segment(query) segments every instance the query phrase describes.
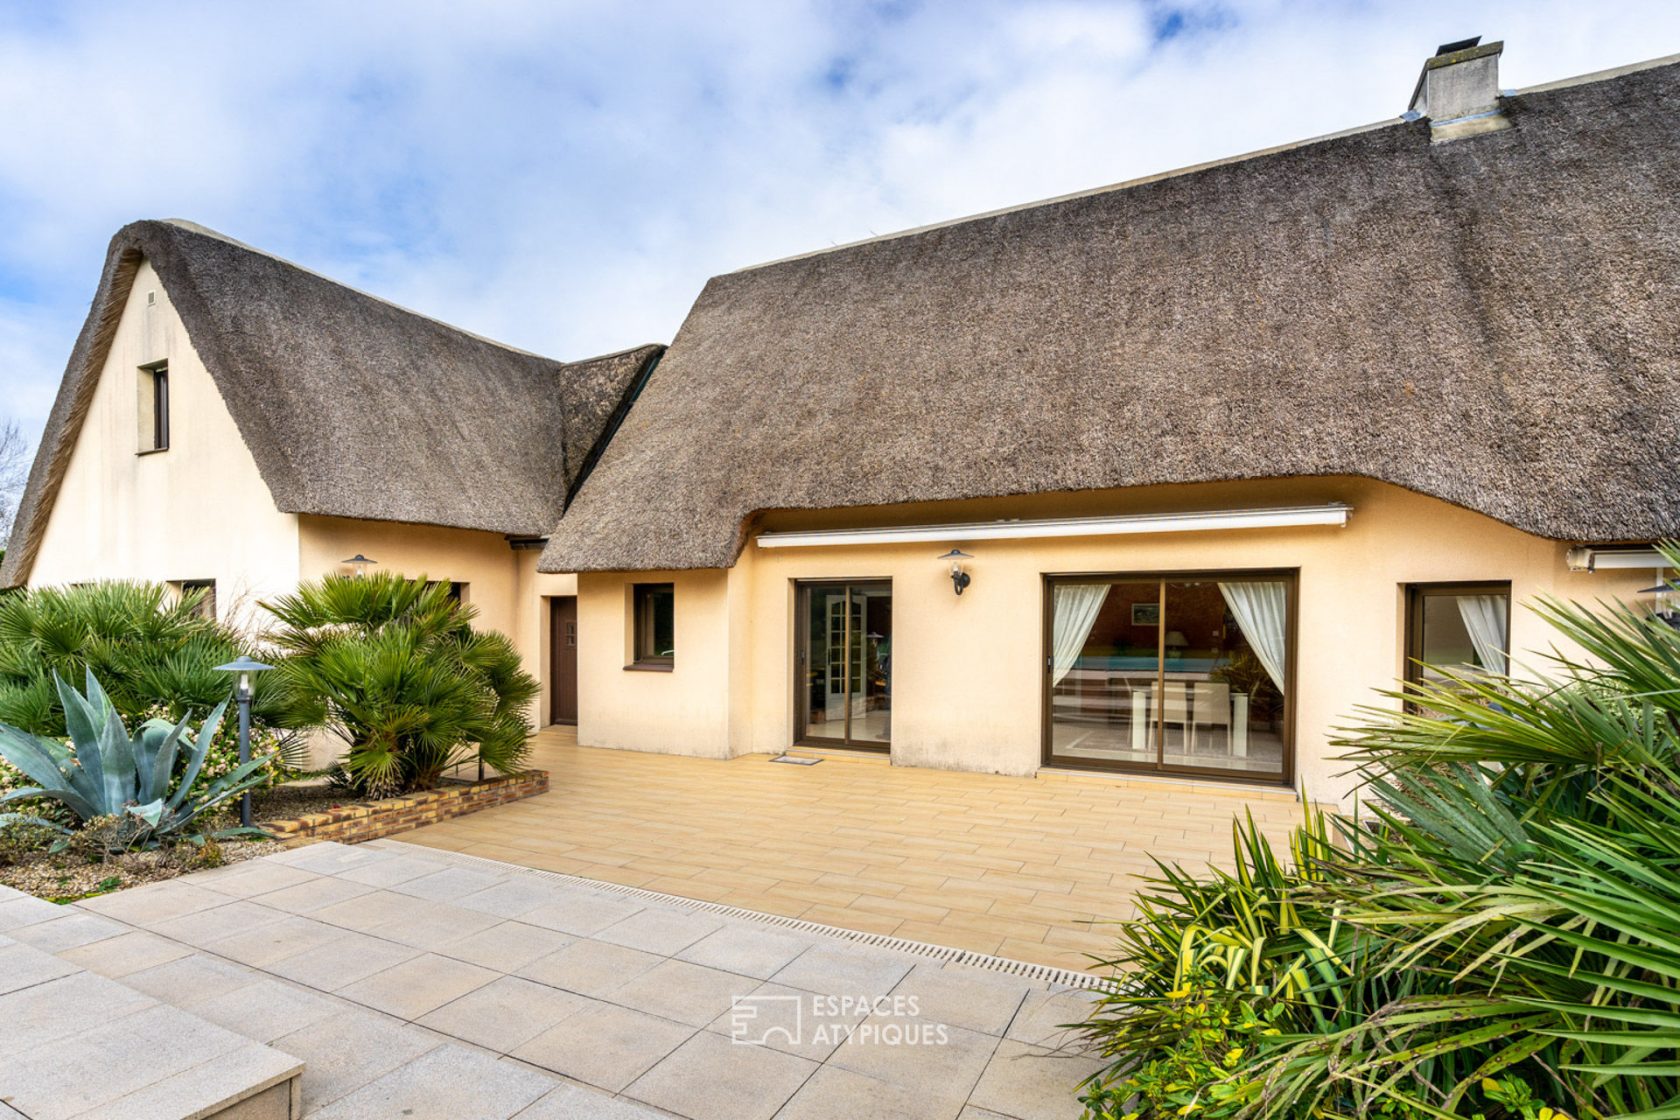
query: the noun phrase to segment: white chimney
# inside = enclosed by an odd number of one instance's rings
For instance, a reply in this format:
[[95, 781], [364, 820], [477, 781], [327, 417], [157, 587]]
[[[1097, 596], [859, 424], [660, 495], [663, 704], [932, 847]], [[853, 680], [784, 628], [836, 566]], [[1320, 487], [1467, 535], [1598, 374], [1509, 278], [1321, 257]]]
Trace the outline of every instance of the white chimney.
[[1426, 117], [1430, 122], [1432, 140], [1439, 143], [1512, 127], [1501, 106], [1498, 78], [1498, 61], [1503, 48], [1503, 42], [1481, 45], [1479, 37], [1442, 45], [1434, 57], [1427, 60], [1414, 91], [1406, 118], [1413, 120]]

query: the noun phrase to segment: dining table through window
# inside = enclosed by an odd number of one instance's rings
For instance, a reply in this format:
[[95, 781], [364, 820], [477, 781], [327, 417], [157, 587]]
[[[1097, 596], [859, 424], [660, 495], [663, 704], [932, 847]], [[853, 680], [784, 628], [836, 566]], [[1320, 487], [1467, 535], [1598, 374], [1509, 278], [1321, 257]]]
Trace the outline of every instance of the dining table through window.
[[1046, 729], [1048, 761], [1052, 764], [1287, 781], [1290, 764], [1289, 706], [1292, 698], [1295, 575], [1291, 572], [1244, 572], [1167, 576], [1067, 576], [1047, 580]]

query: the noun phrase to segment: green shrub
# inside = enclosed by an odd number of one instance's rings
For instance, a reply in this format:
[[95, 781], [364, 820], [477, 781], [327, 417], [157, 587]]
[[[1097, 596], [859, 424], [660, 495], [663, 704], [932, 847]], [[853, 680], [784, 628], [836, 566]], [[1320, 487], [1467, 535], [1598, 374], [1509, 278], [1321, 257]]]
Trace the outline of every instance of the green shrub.
[[[0, 721], [35, 735], [61, 734], [65, 717], [52, 674], [76, 681], [91, 669], [109, 689], [110, 704], [126, 724], [137, 725], [154, 718], [176, 723], [192, 713], [206, 713], [229, 695], [231, 676], [214, 668], [255, 649], [233, 628], [196, 613], [204, 592], [194, 592], [177, 600], [161, 583], [103, 582], [70, 587], [23, 589], [0, 597]], [[259, 674], [254, 677], [251, 757], [268, 756], [277, 760], [264, 770], [264, 785], [291, 777], [290, 764], [301, 762], [304, 743], [281, 729], [275, 689]], [[218, 732], [205, 766], [206, 777], [219, 777], [237, 766], [237, 726], [229, 720]], [[15, 769], [0, 762], [0, 794], [26, 783]]]
[[503, 634], [473, 630], [474, 609], [450, 597], [448, 586], [388, 573], [364, 577], [328, 576], [266, 606], [281, 623], [270, 638], [285, 654], [273, 681], [284, 697], [282, 710], [289, 727], [326, 727], [349, 746], [336, 776], [354, 792], [374, 797], [434, 785], [448, 768], [475, 758], [502, 772], [516, 771], [526, 758], [531, 727], [525, 711], [540, 689], [536, 681], [522, 670], [518, 654]]
[[[1680, 709], [1680, 630], [1619, 604], [1590, 609], [1547, 600], [1536, 609], [1585, 659], [1559, 659], [1549, 682], [1457, 677], [1388, 698], [1415, 702], [1414, 710], [1368, 709], [1342, 742], [1364, 777], [1364, 816], [1313, 816], [1296, 832], [1287, 864], [1248, 825], [1237, 828], [1236, 871], [1195, 875], [1163, 867], [1135, 920], [1124, 925], [1116, 964], [1128, 970], [1126, 989], [1103, 1001], [1086, 1032], [1115, 1062], [1085, 1090], [1095, 1115], [1199, 1115], [1267, 1118], [1396, 1116], [1522, 1118], [1680, 1117]], [[1231, 1024], [1266, 1023], [1233, 1069], [1216, 1059]], [[1213, 1014], [1223, 1035], [1206, 1036]]]

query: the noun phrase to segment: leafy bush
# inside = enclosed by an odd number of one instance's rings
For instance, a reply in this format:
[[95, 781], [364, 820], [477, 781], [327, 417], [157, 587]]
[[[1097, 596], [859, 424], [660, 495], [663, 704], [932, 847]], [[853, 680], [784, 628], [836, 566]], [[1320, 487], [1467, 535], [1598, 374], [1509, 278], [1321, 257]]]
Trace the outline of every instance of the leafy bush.
[[[103, 582], [78, 586], [23, 589], [0, 597], [0, 721], [35, 735], [57, 735], [65, 727], [65, 714], [52, 676], [75, 680], [92, 670], [109, 688], [109, 700], [124, 723], [134, 725], [156, 718], [176, 723], [193, 711], [206, 712], [227, 697], [230, 675], [214, 668], [254, 650], [235, 629], [196, 613], [204, 592], [191, 593], [177, 601], [161, 583]], [[252, 755], [275, 758], [263, 771], [265, 785], [284, 780], [302, 759], [303, 742], [283, 731], [274, 688], [259, 675], [253, 678]], [[237, 726], [230, 720], [218, 732], [205, 766], [206, 778], [222, 777], [237, 765]], [[26, 780], [14, 769], [0, 763], [0, 792], [21, 787]]]
[[[0, 723], [0, 755], [35, 783], [0, 796], [0, 805], [36, 801], [58, 802], [86, 832], [97, 833], [103, 846], [111, 850], [156, 846], [184, 839], [203, 840], [202, 830], [194, 827], [199, 818], [256, 784], [269, 759], [256, 758], [215, 781], [199, 782], [203, 763], [228, 701], [217, 705], [195, 735], [185, 718], [173, 726], [162, 720], [149, 720], [132, 737], [92, 671], [88, 670], [84, 695], [54, 676], [64, 712], [69, 744]], [[51, 829], [70, 834], [70, 828], [38, 816], [13, 813], [0, 815], [0, 824]], [[260, 834], [257, 830], [233, 829], [215, 835]], [[177, 758], [184, 759], [184, 772], [177, 778]]]
[[357, 793], [375, 797], [436, 784], [448, 768], [476, 757], [503, 773], [517, 770], [526, 758], [531, 727], [525, 711], [540, 687], [522, 668], [518, 654], [503, 634], [473, 630], [474, 609], [450, 597], [448, 586], [386, 573], [362, 577], [328, 576], [266, 606], [281, 623], [270, 639], [287, 654], [273, 676], [285, 697], [283, 712], [290, 727], [326, 727], [348, 745], [337, 778]]
[[[1097, 1116], [1364, 1117], [1680, 1118], [1680, 685], [1680, 631], [1621, 604], [1590, 609], [1546, 600], [1537, 609], [1586, 659], [1559, 658], [1552, 682], [1456, 677], [1389, 698], [1415, 701], [1415, 711], [1368, 708], [1343, 743], [1364, 774], [1365, 816], [1313, 815], [1295, 833], [1287, 866], [1249, 824], [1237, 828], [1237, 870], [1197, 876], [1163, 866], [1135, 920], [1125, 924], [1115, 964], [1129, 972], [1126, 989], [1103, 1001], [1086, 1032], [1116, 1063], [1086, 1090]], [[1232, 1024], [1264, 1023], [1234, 1068], [1215, 1059]], [[1224, 1035], [1201, 1041], [1211, 1015]]]

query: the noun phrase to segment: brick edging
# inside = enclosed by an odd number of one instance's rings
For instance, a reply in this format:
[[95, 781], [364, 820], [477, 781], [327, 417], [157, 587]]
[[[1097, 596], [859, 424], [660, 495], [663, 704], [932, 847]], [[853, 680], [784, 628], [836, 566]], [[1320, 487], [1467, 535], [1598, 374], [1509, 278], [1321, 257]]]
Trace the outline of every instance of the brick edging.
[[289, 845], [310, 841], [333, 841], [353, 843], [379, 838], [547, 792], [550, 774], [538, 769], [471, 782], [451, 783], [432, 789], [357, 805], [340, 806], [298, 818], [260, 822], [262, 827]]

